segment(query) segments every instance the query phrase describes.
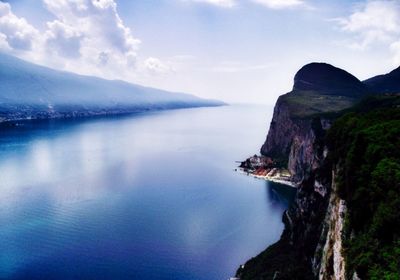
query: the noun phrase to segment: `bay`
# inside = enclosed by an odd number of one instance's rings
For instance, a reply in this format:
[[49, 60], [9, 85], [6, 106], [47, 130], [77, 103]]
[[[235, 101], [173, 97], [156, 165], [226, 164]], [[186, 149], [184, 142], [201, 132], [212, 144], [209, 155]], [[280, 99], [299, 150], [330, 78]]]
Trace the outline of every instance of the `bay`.
[[277, 240], [283, 230], [282, 215], [295, 192], [288, 187], [248, 177], [234, 171], [238, 162], [258, 151], [265, 138], [272, 110], [269, 106], [235, 105], [222, 107], [187, 109], [144, 113], [135, 115], [92, 119], [25, 122], [14, 128], [0, 128], [0, 279], [186, 279], [227, 279], [234, 275], [238, 266]]

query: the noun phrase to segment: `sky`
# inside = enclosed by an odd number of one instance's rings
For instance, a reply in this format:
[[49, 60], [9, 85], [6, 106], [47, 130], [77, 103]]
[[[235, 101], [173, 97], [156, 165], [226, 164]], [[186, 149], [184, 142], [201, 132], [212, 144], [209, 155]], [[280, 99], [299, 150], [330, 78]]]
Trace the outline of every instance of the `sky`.
[[291, 90], [295, 73], [304, 65], [311, 62], [327, 62], [346, 70], [362, 80], [378, 74], [389, 72], [400, 65], [400, 0], [351, 1], [347, 0], [112, 0], [0, 0], [0, 51], [52, 68], [111, 79], [119, 79], [138, 84], [174, 91], [190, 93], [201, 97], [218, 99], [231, 103], [243, 103], [274, 104], [278, 96]]

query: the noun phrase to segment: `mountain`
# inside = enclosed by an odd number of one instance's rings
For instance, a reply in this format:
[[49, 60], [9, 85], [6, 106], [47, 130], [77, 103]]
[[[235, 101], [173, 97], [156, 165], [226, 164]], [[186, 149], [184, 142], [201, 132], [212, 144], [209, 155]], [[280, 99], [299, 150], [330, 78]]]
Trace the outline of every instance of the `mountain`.
[[306, 118], [311, 115], [316, 113], [340, 111], [347, 107], [351, 107], [358, 100], [364, 96], [368, 95], [369, 91], [368, 87], [355, 77], [346, 71], [325, 63], [311, 63], [301, 68], [296, 74], [294, 78], [294, 83], [292, 91], [279, 97], [277, 105], [284, 104], [290, 109], [291, 117], [298, 118]]
[[370, 90], [371, 91], [377, 93], [400, 93], [400, 67], [397, 68], [389, 73], [383, 75], [379, 75], [366, 80], [363, 82]]
[[95, 77], [79, 75], [67, 72], [55, 70], [27, 62], [12, 56], [0, 53], [0, 121], [36, 118], [52, 118], [127, 113], [155, 109], [168, 109], [188, 107], [211, 106], [216, 106], [224, 104], [218, 101], [202, 99], [191, 95], [166, 91], [137, 85], [117, 80], [107, 80]]
[[[304, 170], [309, 166], [313, 159], [313, 144], [315, 136], [311, 129], [313, 116], [318, 114], [339, 112], [354, 105], [363, 97], [368, 95], [368, 89], [362, 82], [352, 75], [345, 71], [325, 63], [311, 63], [301, 68], [296, 74], [294, 78], [294, 85], [292, 91], [279, 97], [275, 106], [273, 117], [266, 140], [261, 149], [261, 155], [269, 156], [284, 165], [288, 165], [290, 171], [296, 181], [300, 181]], [[331, 122], [324, 118], [321, 123], [322, 127], [326, 128]]]
[[311, 63], [302, 67], [297, 73], [294, 78], [294, 82], [293, 91], [308, 91], [315, 92], [321, 95], [348, 96], [351, 97], [361, 97], [368, 91], [366, 87], [362, 82], [352, 75], [344, 70], [325, 63]]
[[[294, 202], [284, 214], [282, 219], [285, 225], [280, 240], [252, 259], [238, 269], [237, 276], [240, 280], [269, 279], [277, 280], [288, 279], [325, 279], [400, 279], [400, 187], [400, 156], [398, 147], [400, 143], [400, 94], [388, 94], [388, 87], [381, 87], [371, 95], [371, 83], [361, 82], [349, 73], [329, 65], [312, 63], [304, 67], [296, 74], [293, 90], [279, 98], [274, 109], [274, 114], [266, 140], [261, 149], [261, 153], [275, 163], [275, 167], [288, 169], [293, 183], [298, 189]], [[390, 73], [370, 80], [380, 81], [380, 85], [396, 84], [398, 69]]]

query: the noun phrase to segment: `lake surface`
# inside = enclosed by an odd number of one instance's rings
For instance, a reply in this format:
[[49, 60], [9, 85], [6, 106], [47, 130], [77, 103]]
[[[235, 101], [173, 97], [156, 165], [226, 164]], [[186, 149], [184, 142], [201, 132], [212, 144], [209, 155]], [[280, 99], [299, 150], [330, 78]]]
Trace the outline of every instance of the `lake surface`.
[[248, 105], [190, 109], [147, 113], [131, 116], [84, 120], [30, 122], [15, 128], [0, 128], [0, 279], [133, 279], [150, 280], [155, 279], [200, 280], [227, 279], [235, 274], [237, 267], [278, 239], [283, 229], [281, 217], [295, 191], [287, 187], [251, 178], [234, 171], [237, 160], [242, 160], [258, 151], [265, 138], [272, 108]]

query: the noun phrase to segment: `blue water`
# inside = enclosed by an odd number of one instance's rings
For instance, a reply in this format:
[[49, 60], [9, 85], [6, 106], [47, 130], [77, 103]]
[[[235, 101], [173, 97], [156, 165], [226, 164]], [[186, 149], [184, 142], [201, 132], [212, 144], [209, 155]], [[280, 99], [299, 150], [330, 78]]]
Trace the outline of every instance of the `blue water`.
[[197, 279], [226, 279], [234, 275], [238, 266], [278, 239], [283, 229], [281, 216], [294, 192], [287, 187], [265, 182], [234, 172], [235, 162], [257, 152], [265, 137], [271, 108], [260, 106], [228, 106], [224, 107], [189, 109], [139, 114], [135, 116], [66, 121], [48, 121], [25, 123], [15, 128], [0, 128], [0, 279]]

